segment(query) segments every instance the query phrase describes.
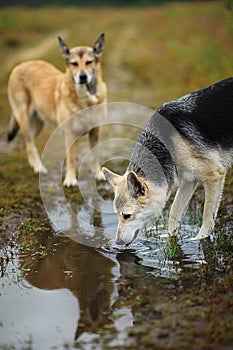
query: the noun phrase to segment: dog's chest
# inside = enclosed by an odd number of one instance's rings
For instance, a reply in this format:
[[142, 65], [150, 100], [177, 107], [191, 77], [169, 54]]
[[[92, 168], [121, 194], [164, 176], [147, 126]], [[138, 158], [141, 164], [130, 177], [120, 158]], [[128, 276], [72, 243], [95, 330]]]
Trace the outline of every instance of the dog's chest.
[[[73, 101], [73, 104], [77, 106], [82, 109], [90, 107], [97, 104], [98, 103], [98, 99], [96, 95], [89, 92], [89, 90], [87, 86], [85, 85], [77, 85], [75, 89], [76, 94], [75, 99], [75, 101]], [[75, 108], [75, 106], [72, 107]]]

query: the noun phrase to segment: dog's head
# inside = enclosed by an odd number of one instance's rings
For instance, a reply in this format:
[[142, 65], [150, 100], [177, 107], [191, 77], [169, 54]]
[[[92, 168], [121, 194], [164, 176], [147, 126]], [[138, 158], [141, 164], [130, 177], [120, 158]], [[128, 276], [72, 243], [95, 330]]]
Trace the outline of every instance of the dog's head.
[[67, 67], [69, 68], [75, 83], [78, 84], [90, 84], [92, 81], [95, 75], [100, 56], [102, 55], [104, 47], [104, 38], [106, 37], [102, 33], [92, 47], [84, 46], [75, 47], [70, 50], [63, 40], [59, 35], [58, 39], [66, 62]]
[[114, 209], [118, 216], [118, 225], [116, 239], [116, 244], [130, 244], [136, 237], [145, 224], [148, 219], [159, 216], [165, 204], [167, 197], [167, 186], [163, 187], [157, 188], [147, 180], [138, 176], [133, 171], [128, 171], [122, 176], [116, 174], [105, 168], [101, 168], [106, 179], [111, 185], [113, 187], [115, 196], [114, 201]]

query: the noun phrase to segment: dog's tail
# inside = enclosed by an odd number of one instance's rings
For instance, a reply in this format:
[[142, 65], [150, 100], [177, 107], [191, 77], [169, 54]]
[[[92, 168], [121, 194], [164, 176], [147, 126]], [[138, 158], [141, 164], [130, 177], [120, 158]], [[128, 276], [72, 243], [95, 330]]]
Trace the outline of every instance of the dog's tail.
[[19, 125], [14, 116], [12, 112], [11, 118], [9, 124], [7, 138], [8, 142], [12, 141], [15, 137], [19, 129]]

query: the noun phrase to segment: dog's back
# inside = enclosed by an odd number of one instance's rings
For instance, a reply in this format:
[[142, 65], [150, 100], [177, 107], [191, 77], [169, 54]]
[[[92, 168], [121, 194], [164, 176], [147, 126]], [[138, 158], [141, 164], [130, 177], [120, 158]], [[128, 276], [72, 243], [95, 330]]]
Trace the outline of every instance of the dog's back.
[[17, 111], [21, 111], [23, 105], [23, 107], [28, 110], [22, 110], [24, 116], [28, 115], [30, 108], [33, 108], [47, 119], [55, 123], [55, 109], [54, 111], [55, 101], [56, 85], [59, 78], [63, 73], [47, 62], [40, 60], [33, 61], [28, 61], [20, 64], [14, 68], [9, 79], [8, 90], [9, 101], [11, 105], [13, 112]]
[[219, 146], [224, 149], [233, 148], [233, 77], [230, 77], [206, 88], [186, 95], [176, 100], [163, 104], [157, 111], [171, 123], [181, 135], [197, 145], [210, 148]]

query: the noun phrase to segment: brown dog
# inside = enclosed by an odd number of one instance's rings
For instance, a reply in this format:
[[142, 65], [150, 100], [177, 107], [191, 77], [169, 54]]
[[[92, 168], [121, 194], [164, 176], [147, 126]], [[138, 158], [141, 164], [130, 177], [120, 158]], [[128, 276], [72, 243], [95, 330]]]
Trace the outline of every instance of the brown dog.
[[[9, 126], [8, 141], [12, 141], [20, 127], [25, 141], [27, 154], [29, 163], [36, 173], [47, 173], [47, 169], [43, 166], [34, 142], [35, 137], [40, 131], [46, 119], [54, 124], [59, 125], [84, 108], [107, 102], [107, 92], [106, 85], [102, 78], [100, 59], [104, 48], [104, 34], [101, 34], [93, 47], [82, 46], [69, 49], [60, 36], [58, 38], [66, 64], [66, 71], [63, 73], [50, 64], [44, 61], [31, 61], [25, 62], [15, 67], [10, 76], [8, 87], [8, 96], [12, 111], [12, 116]], [[66, 174], [63, 182], [64, 186], [73, 186], [77, 185], [76, 172], [73, 142], [74, 140], [74, 134], [72, 128], [72, 121], [65, 123], [65, 139], [67, 155], [66, 158]], [[99, 137], [99, 127], [96, 126], [91, 129], [91, 120], [82, 121], [83, 117], [79, 114], [77, 118], [79, 126], [75, 136], [79, 136], [86, 132], [89, 132], [90, 143], [91, 147], [96, 147]], [[97, 174], [97, 178], [102, 176], [99, 169], [98, 156], [94, 149], [94, 170]], [[91, 118], [98, 118], [93, 112]]]

